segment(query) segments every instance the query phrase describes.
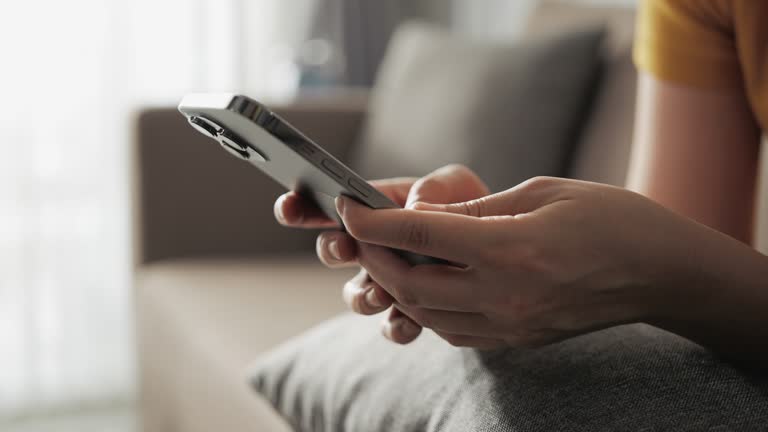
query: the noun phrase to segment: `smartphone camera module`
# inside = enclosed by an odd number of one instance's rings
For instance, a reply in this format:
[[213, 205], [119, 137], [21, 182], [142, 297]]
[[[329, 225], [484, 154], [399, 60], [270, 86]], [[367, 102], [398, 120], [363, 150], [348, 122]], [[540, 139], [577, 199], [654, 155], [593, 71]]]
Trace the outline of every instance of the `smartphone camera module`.
[[195, 116], [190, 116], [188, 120], [192, 127], [194, 127], [197, 131], [210, 138], [217, 139], [218, 134], [220, 129], [216, 124], [211, 121], [201, 117]]
[[232, 154], [244, 160], [250, 160], [256, 162], [266, 162], [267, 158], [262, 154], [243, 142], [240, 138], [227, 131], [221, 131], [218, 136], [219, 141], [224, 148]]

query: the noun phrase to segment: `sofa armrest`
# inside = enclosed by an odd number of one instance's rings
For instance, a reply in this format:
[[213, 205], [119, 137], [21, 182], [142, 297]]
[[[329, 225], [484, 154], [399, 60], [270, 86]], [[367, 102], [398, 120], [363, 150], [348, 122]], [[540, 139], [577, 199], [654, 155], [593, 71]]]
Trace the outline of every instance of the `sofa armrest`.
[[[139, 111], [135, 121], [134, 172], [134, 218], [135, 264], [141, 264], [169, 258], [208, 256], [237, 256], [308, 251], [313, 250], [314, 232], [282, 228], [273, 219], [273, 202], [282, 191], [282, 187], [252, 167], [229, 156], [210, 141], [193, 130], [175, 108], [152, 108]], [[343, 160], [351, 149], [365, 114], [365, 97], [329, 96], [300, 99], [289, 104], [272, 106], [273, 110], [303, 131], [330, 152]]]

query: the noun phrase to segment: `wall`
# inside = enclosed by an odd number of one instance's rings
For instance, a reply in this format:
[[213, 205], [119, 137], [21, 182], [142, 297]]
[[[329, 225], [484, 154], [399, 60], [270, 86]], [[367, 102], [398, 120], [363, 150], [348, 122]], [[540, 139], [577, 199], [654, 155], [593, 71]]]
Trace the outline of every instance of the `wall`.
[[[541, 0], [486, 0], [482, 1], [470, 0], [452, 0], [452, 27], [456, 30], [463, 33], [494, 38], [503, 38], [516, 37], [523, 25], [527, 16]], [[632, 6], [636, 4], [638, 0], [559, 0], [566, 2], [593, 4], [621, 5]]]

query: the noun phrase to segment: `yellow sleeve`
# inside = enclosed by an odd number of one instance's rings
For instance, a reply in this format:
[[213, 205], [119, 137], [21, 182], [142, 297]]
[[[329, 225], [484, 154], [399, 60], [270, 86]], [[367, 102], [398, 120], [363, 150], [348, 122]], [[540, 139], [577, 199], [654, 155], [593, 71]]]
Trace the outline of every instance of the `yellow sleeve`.
[[733, 27], [732, 0], [641, 0], [638, 16], [637, 31], [634, 52], [635, 63], [641, 69], [662, 80], [700, 87], [732, 87], [741, 83], [740, 65], [736, 48]]

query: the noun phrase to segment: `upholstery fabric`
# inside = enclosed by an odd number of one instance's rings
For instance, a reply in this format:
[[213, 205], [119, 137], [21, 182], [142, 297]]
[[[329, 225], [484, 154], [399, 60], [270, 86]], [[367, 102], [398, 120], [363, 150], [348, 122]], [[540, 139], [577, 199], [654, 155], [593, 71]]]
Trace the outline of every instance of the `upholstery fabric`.
[[253, 392], [246, 383], [248, 365], [261, 353], [310, 327], [345, 310], [340, 293], [343, 283], [352, 276], [354, 270], [329, 271], [312, 256], [296, 257], [282, 256], [277, 258], [219, 259], [174, 259], [142, 266], [136, 277], [137, 338], [139, 343], [142, 420], [141, 430], [147, 432], [288, 431], [289, 427], [275, 413], [270, 404]]
[[587, 113], [600, 65], [600, 49], [603, 32], [602, 27], [591, 27], [514, 42], [472, 41], [419, 23], [409, 23], [400, 28], [393, 37], [379, 73], [355, 163], [365, 177], [419, 176], [448, 163], [463, 163], [477, 170], [493, 191], [505, 190], [526, 179], [539, 175], [563, 175], [571, 149], [578, 140], [579, 127]]
[[636, 71], [631, 56], [636, 16], [633, 7], [603, 4], [598, 6], [575, 3], [571, 1], [548, 1], [540, 1], [535, 11], [526, 24], [525, 37], [530, 38], [593, 26], [603, 26], [607, 31], [601, 51], [602, 68], [599, 83], [589, 115], [582, 131], [567, 173], [568, 177], [620, 186], [624, 186], [633, 136], [636, 86]]
[[505, 349], [486, 352], [451, 346], [430, 332], [424, 332], [415, 343], [402, 347], [387, 341], [378, 333], [378, 319], [346, 315], [327, 322], [261, 358], [254, 366], [252, 383], [298, 431], [565, 431], [638, 431], [763, 430], [768, 423], [768, 379], [730, 367], [699, 346], [667, 332], [645, 325], [630, 325], [609, 329], [538, 349]]

